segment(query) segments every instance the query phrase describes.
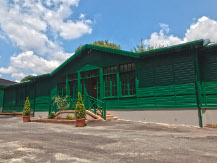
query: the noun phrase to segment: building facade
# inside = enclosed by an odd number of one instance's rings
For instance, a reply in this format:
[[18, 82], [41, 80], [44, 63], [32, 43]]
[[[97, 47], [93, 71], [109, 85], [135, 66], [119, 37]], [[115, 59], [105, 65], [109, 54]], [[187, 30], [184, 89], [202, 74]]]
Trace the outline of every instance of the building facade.
[[192, 42], [163, 48], [140, 53], [137, 53], [100, 47], [92, 45], [86, 45], [51, 73], [34, 77], [28, 82], [20, 83], [8, 86], [3, 88], [4, 92], [3, 111], [22, 111], [26, 96], [29, 97], [32, 110], [36, 116], [43, 112], [47, 114], [52, 111], [56, 111], [53, 105], [53, 97], [57, 95], [70, 97], [73, 105], [69, 108], [73, 110], [77, 97], [77, 93], [80, 92], [84, 95], [86, 94], [92, 98], [97, 99], [104, 102], [107, 110], [108, 110], [121, 119], [135, 120], [149, 122], [181, 124], [200, 126], [207, 124], [217, 123], [217, 44], [208, 45], [202, 40]]

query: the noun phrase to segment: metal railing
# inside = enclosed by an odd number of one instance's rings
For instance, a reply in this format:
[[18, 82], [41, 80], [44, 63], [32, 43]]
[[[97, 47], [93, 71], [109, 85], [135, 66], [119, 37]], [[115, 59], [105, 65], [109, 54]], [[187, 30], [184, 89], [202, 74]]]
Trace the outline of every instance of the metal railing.
[[102, 117], [105, 121], [106, 119], [106, 105], [104, 101], [97, 99], [91, 96], [86, 94], [84, 97], [84, 102], [86, 109], [91, 111], [95, 113], [94, 114], [101, 116], [101, 119]]

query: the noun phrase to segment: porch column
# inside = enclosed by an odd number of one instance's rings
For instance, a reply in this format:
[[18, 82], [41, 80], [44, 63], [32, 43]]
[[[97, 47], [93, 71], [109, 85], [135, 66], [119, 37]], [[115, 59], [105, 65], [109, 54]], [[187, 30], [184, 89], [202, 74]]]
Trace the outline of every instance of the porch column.
[[81, 90], [81, 80], [80, 71], [77, 72], [78, 76], [78, 92], [82, 93]]
[[104, 97], [104, 88], [103, 75], [103, 68], [100, 68], [100, 99], [103, 99]]
[[66, 75], [66, 95], [68, 95], [69, 97], [70, 93], [68, 80], [68, 75]]

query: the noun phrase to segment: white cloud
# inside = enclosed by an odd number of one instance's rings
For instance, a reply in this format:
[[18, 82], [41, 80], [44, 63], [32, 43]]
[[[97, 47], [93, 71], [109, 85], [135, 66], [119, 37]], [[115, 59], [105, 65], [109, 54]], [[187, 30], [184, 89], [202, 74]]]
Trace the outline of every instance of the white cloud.
[[14, 67], [10, 66], [7, 68], [5, 68], [1, 67], [0, 69], [0, 73], [5, 74], [11, 74], [15, 72], [17, 72], [17, 71]]
[[80, 0], [14, 0], [10, 1], [0, 0], [0, 39], [9, 40], [22, 51], [21, 53], [10, 57], [10, 59], [8, 67], [0, 67], [0, 73], [5, 74], [11, 74], [11, 76], [17, 80], [20, 80], [24, 75], [33, 74], [37, 74], [37, 75], [50, 72], [60, 65], [63, 62], [73, 54], [70, 53], [66, 53], [61, 46], [60, 38], [67, 39], [75, 39], [83, 36], [83, 35], [92, 33], [92, 21], [85, 18], [84, 14], [80, 15], [77, 20], [72, 20], [70, 16], [73, 12], [71, 7], [78, 7], [79, 1]]
[[190, 26], [190, 29], [187, 29], [184, 40], [186, 42], [201, 39], [210, 39], [211, 42], [217, 41], [217, 21], [211, 19], [207, 17], [203, 16], [195, 23]]
[[183, 41], [179, 38], [172, 35], [167, 36], [167, 34], [168, 34], [170, 30], [169, 31], [169, 26], [165, 24], [160, 24], [161, 28], [162, 28], [159, 33], [155, 32], [151, 34], [151, 38], [149, 39], [144, 40], [144, 44], [150, 46], [162, 45], [167, 46], [178, 44], [182, 42]]
[[197, 20], [197, 22], [192, 24], [189, 29], [187, 29], [184, 37], [182, 38], [176, 37], [178, 36], [169, 35], [169, 30], [170, 32], [169, 26], [165, 24], [161, 24], [161, 29], [159, 33], [156, 32], [152, 33], [150, 39], [148, 39], [144, 40], [144, 44], [147, 46], [151, 46], [160, 45], [169, 46], [178, 44], [191, 41], [202, 39], [210, 39], [211, 42], [217, 41], [217, 21], [211, 19], [207, 17], [204, 16]]
[[57, 56], [54, 56], [54, 59], [48, 60], [45, 59], [34, 54], [33, 51], [26, 51], [15, 56], [11, 56], [10, 59], [10, 66], [7, 68], [0, 68], [0, 73], [5, 74], [11, 74], [11, 76], [17, 80], [20, 80], [28, 74], [41, 74], [48, 73], [52, 71], [56, 68], [64, 61], [68, 58], [67, 57], [71, 56], [71, 54], [66, 53], [66, 55], [63, 53], [57, 54]]

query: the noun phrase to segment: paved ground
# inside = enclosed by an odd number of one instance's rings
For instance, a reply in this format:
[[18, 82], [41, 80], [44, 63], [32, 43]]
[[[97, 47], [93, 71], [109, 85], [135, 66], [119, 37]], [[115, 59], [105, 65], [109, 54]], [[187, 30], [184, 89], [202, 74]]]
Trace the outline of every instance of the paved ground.
[[88, 126], [84, 128], [77, 128], [73, 125], [40, 123], [23, 123], [21, 118], [0, 116], [0, 162], [41, 162], [39, 163], [48, 162], [76, 162], [80, 163], [97, 162], [103, 163], [132, 162], [136, 163], [145, 162], [216, 162], [217, 158], [217, 129], [202, 129], [191, 127], [182, 127], [151, 124], [121, 121], [99, 122], [88, 124]]

